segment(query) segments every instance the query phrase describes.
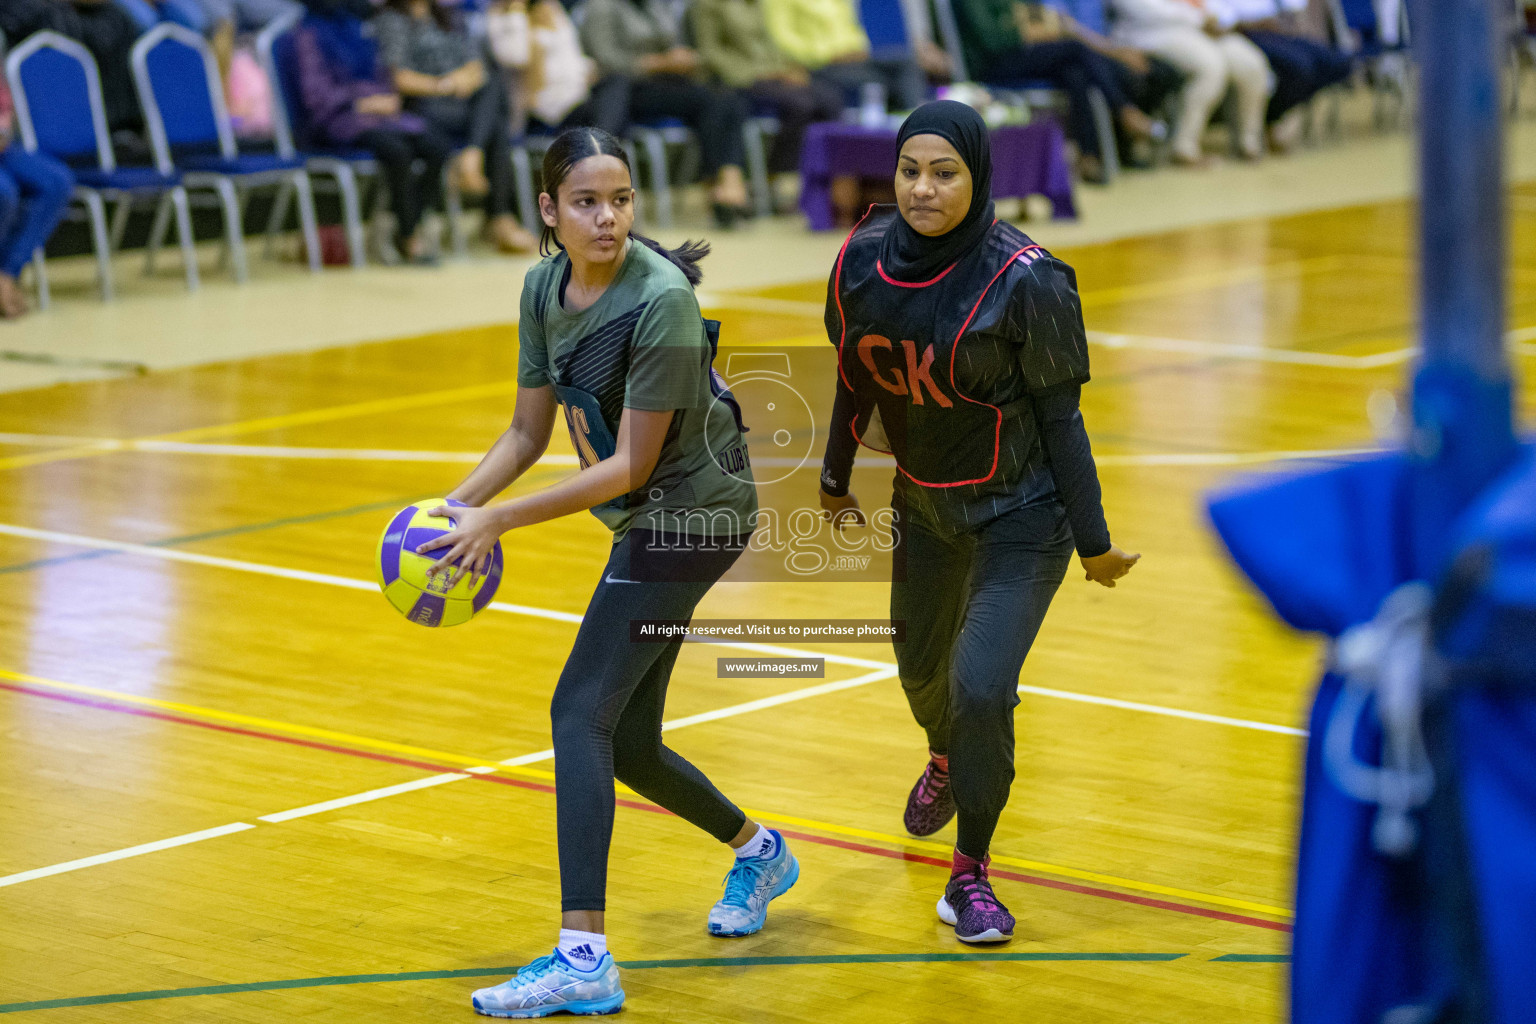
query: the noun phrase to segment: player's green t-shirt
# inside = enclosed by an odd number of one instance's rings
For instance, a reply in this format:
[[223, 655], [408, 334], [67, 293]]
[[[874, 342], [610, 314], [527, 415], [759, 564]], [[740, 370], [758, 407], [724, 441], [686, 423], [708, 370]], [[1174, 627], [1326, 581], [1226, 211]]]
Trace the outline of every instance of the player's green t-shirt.
[[554, 383], [580, 389], [596, 398], [609, 431], [616, 437], [622, 410], [676, 411], [651, 478], [627, 496], [627, 508], [600, 505], [591, 511], [620, 538], [634, 525], [669, 534], [710, 535], [718, 539], [750, 533], [758, 506], [745, 442], [729, 403], [719, 399], [712, 384], [712, 351], [693, 289], [677, 265], [644, 244], [631, 240], [615, 279], [595, 303], [578, 313], [567, 312], [560, 301], [571, 269], [564, 251], [543, 260], [528, 271], [521, 300], [518, 385], [536, 388]]

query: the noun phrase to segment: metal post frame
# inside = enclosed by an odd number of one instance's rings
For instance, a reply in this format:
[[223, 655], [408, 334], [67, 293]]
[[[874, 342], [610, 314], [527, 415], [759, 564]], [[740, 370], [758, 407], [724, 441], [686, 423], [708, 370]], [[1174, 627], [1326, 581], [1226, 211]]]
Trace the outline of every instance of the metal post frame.
[[1502, 152], [1503, 125], [1500, 76], [1504, 43], [1502, 0], [1416, 0], [1414, 10], [1416, 53], [1420, 64], [1421, 270], [1422, 355], [1414, 383], [1414, 432], [1410, 449], [1423, 463], [1421, 493], [1416, 495], [1413, 552], [1419, 575], [1433, 579], [1442, 570], [1451, 522], [1514, 456], [1510, 368], [1504, 341], [1505, 239]]

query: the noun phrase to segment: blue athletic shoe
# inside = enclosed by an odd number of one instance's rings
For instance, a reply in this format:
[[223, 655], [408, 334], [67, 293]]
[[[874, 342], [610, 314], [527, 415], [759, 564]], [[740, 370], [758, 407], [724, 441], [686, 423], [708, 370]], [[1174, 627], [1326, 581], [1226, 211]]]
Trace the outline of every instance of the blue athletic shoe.
[[619, 971], [611, 955], [606, 952], [589, 971], [578, 968], [557, 950], [520, 969], [515, 977], [496, 986], [475, 991], [472, 997], [473, 1010], [482, 1015], [499, 1018], [538, 1018], [560, 1013], [595, 1015], [617, 1013], [624, 1003], [625, 995], [620, 985]]
[[739, 859], [726, 876], [724, 896], [711, 909], [708, 925], [711, 934], [727, 937], [747, 936], [761, 930], [766, 921], [768, 902], [789, 890], [799, 878], [799, 865], [779, 831], [769, 830], [775, 841], [774, 851], [770, 855]]

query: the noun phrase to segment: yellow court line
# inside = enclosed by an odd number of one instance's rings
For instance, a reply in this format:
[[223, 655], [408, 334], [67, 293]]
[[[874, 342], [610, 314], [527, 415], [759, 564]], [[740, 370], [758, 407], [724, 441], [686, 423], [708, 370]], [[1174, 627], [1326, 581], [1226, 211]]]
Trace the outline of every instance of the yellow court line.
[[100, 443], [36, 453], [0, 458], [0, 470], [17, 468], [90, 457], [130, 448], [135, 442], [154, 441], [187, 441], [229, 437], [462, 401], [515, 394], [517, 387], [515, 379], [347, 404], [130, 439], [104, 441]]
[[[406, 755], [553, 781], [554, 773], [538, 769], [498, 764], [495, 758], [478, 758], [325, 729], [38, 677], [0, 668], [0, 679], [107, 699], [115, 702], [148, 707], [219, 721]], [[1286, 908], [1126, 878], [1028, 859], [993, 854], [992, 863], [1134, 891], [1235, 908], [1289, 919], [1294, 913]], [[949, 856], [952, 851], [948, 845], [769, 811], [744, 809], [752, 817], [852, 838], [857, 838]], [[625, 794], [640, 795], [617, 781], [616, 788]]]

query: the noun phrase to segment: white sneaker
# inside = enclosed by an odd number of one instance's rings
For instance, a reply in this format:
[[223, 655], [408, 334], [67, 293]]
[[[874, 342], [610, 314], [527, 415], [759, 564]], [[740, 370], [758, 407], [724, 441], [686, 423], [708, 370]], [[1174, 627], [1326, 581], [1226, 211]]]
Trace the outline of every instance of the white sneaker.
[[777, 845], [772, 856], [739, 859], [725, 878], [725, 894], [712, 908], [707, 923], [711, 934], [726, 937], [738, 937], [752, 934], [760, 930], [766, 922], [768, 903], [789, 890], [799, 878], [799, 865], [779, 831], [769, 830]]
[[492, 1017], [521, 1019], [543, 1017], [558, 1013], [593, 1015], [616, 1013], [623, 1005], [625, 994], [621, 987], [619, 971], [611, 955], [606, 951], [590, 971], [579, 969], [556, 950], [520, 969], [516, 976], [496, 986], [475, 991], [472, 996], [472, 1008], [479, 1014]]

